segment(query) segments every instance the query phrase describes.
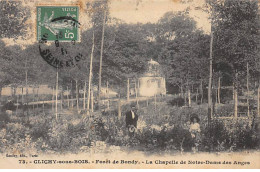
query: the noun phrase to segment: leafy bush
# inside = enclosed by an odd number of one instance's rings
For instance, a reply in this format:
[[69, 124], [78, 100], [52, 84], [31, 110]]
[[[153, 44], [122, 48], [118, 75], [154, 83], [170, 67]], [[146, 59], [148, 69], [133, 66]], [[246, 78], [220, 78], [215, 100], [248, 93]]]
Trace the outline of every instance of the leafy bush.
[[[203, 95], [199, 94], [197, 96], [197, 104], [200, 105], [201, 104], [201, 100], [202, 96]], [[196, 95], [193, 95], [191, 98], [192, 102], [196, 102]]]
[[231, 104], [226, 104], [224, 105], [216, 106], [215, 110], [215, 114], [216, 114], [221, 117], [222, 116], [230, 116], [230, 114], [233, 114], [234, 110], [234, 106]]
[[97, 152], [104, 151], [116, 151], [123, 147], [149, 152], [166, 152], [170, 153], [186, 151], [190, 151], [192, 146], [192, 141], [189, 127], [190, 115], [195, 112], [200, 118], [202, 141], [199, 151], [234, 151], [238, 149], [250, 149], [259, 148], [259, 136], [255, 128], [251, 126], [251, 122], [242, 120], [213, 120], [210, 129], [207, 125], [207, 107], [204, 105], [193, 107], [184, 107], [170, 106], [163, 102], [157, 102], [156, 106], [150, 102], [148, 107], [139, 108], [138, 111], [139, 118], [136, 131], [134, 135], [130, 136], [125, 124], [125, 114], [128, 109], [128, 105], [122, 108], [122, 117], [118, 119], [116, 110], [109, 111], [105, 113], [97, 112], [92, 117], [88, 116], [83, 121], [82, 115], [76, 114], [60, 116], [57, 121], [53, 113], [38, 111], [32, 115], [30, 112], [28, 116], [14, 115], [9, 120], [5, 120], [5, 127], [0, 130], [0, 152], [4, 152], [17, 150], [21, 152], [29, 150], [41, 152], [56, 153], [66, 153], [64, 152], [76, 153], [80, 151], [93, 151]]
[[[169, 105], [170, 104], [173, 106], [181, 107], [185, 105], [185, 99], [181, 97], [177, 97], [177, 98], [172, 99], [174, 100], [169, 101]], [[188, 102], [188, 99], [186, 99], [186, 102]]]
[[10, 121], [10, 118], [7, 113], [3, 112], [0, 112], [0, 129], [4, 128], [6, 125], [6, 123]]
[[[204, 136], [203, 141], [203, 147], [207, 150], [211, 149], [213, 151], [234, 151], [240, 149], [254, 149], [258, 147], [259, 147], [259, 139], [255, 130], [255, 129], [250, 126], [249, 127], [248, 121], [237, 120], [231, 119], [233, 120], [229, 120], [225, 119], [226, 120], [213, 120], [211, 128], [207, 128], [204, 131], [205, 138]], [[210, 148], [206, 145], [211, 145], [211, 148]]]
[[144, 146], [144, 150], [149, 151], [157, 152], [160, 151], [168, 151], [166, 152], [173, 151], [189, 151], [191, 148], [191, 136], [188, 130], [184, 129], [183, 128], [179, 126], [173, 127], [167, 127], [165, 126], [161, 128], [157, 128], [157, 129], [151, 126], [149, 126], [142, 131], [144, 132], [137, 133], [136, 136], [140, 144], [140, 146]]
[[21, 124], [17, 123], [8, 123], [5, 128], [1, 130], [0, 142], [1, 144], [0, 151], [3, 152], [18, 152], [22, 153], [30, 150], [30, 152], [33, 152], [35, 147], [34, 143], [31, 141], [31, 137], [28, 132], [29, 130], [28, 128]]

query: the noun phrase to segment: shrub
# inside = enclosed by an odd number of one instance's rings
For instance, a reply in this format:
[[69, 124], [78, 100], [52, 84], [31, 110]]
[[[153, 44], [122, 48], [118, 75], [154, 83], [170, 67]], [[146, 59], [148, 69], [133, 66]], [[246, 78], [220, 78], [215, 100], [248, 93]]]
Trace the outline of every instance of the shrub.
[[[181, 97], [176, 97], [178, 98], [174, 98], [174, 99], [169, 101], [169, 104], [173, 106], [176, 106], [181, 107], [185, 105], [185, 99]], [[188, 102], [188, 99], [186, 99], [186, 102]]]
[[6, 122], [7, 124], [10, 120], [10, 118], [7, 113], [6, 113], [2, 111], [1, 113], [0, 111], [0, 129], [4, 128], [6, 126]]
[[4, 128], [0, 130], [0, 152], [13, 151], [13, 149], [23, 151], [35, 149], [40, 152], [64, 153], [65, 152], [76, 153], [80, 151], [90, 151], [90, 148], [96, 151], [106, 151], [111, 146], [118, 150], [118, 146], [125, 146], [132, 149], [137, 149], [142, 151], [155, 152], [165, 152], [172, 153], [178, 151], [191, 151], [192, 141], [188, 123], [190, 119], [190, 114], [194, 113], [198, 114], [200, 121], [202, 140], [200, 151], [233, 151], [237, 149], [253, 149], [259, 147], [259, 136], [257, 132], [257, 127], [251, 127], [250, 121], [239, 120], [213, 120], [211, 128], [207, 127], [207, 107], [203, 105], [194, 107], [184, 107], [180, 108], [176, 106], [167, 106], [165, 102], [157, 102], [157, 107], [154, 109], [154, 104], [150, 103], [148, 107], [138, 109], [139, 118], [136, 131], [134, 136], [129, 136], [125, 123], [125, 113], [129, 107], [123, 106], [121, 119], [118, 119], [116, 112], [112, 110], [105, 113], [97, 112], [91, 117], [87, 116], [86, 120], [82, 120], [82, 115], [77, 114], [60, 116], [57, 122], [54, 115], [50, 113], [40, 111], [35, 114], [24, 117], [12, 116], [11, 120], [6, 122]]
[[172, 129], [166, 136], [166, 137], [170, 138], [170, 139], [172, 143], [177, 149], [177, 150], [184, 151], [190, 151], [191, 149], [192, 144], [192, 140], [190, 132], [182, 127], [177, 125], [177, 126]]
[[0, 138], [1, 145], [1, 149], [0, 147], [1, 152], [11, 152], [18, 151], [21, 153], [25, 152], [31, 149], [32, 152], [35, 146], [31, 141], [31, 138], [29, 134], [29, 128], [24, 126], [24, 125], [17, 123], [7, 123], [5, 128], [1, 130], [1, 140]]
[[[234, 120], [234, 119], [229, 121], [225, 119], [226, 120], [214, 120], [212, 123], [212, 127], [210, 128], [206, 128], [204, 131], [203, 146], [205, 149], [203, 150], [222, 151], [233, 151], [239, 149], [254, 149], [258, 147], [259, 143], [259, 138], [257, 137], [257, 133], [254, 128], [250, 127], [247, 121], [238, 120]], [[206, 145], [211, 145], [211, 148], [210, 148]]]
[[73, 134], [75, 133], [69, 133], [68, 126], [68, 121], [64, 120], [61, 120], [57, 122], [56, 120], [52, 120], [51, 128], [50, 128], [48, 132], [48, 136], [49, 140], [48, 139], [48, 144], [52, 150], [60, 152], [61, 151], [69, 150], [70, 143], [71, 141], [71, 137], [75, 137]]
[[224, 144], [230, 144], [229, 140], [229, 136], [225, 127], [224, 124], [218, 121], [213, 121], [211, 125], [211, 127], [206, 127], [204, 131], [203, 129], [202, 136], [202, 147], [203, 147], [205, 151], [210, 151], [208, 150], [214, 149], [214, 151], [222, 151], [225, 149]]
[[234, 106], [231, 104], [225, 104], [227, 105], [222, 105], [218, 107], [217, 106], [215, 110], [217, 111], [215, 113], [219, 116], [230, 116], [230, 113], [231, 115], [234, 111]]
[[[200, 105], [201, 104], [201, 100], [202, 96], [203, 95], [199, 94], [197, 96], [197, 104]], [[192, 101], [195, 102], [196, 102], [196, 95], [193, 95], [191, 98]]]
[[41, 118], [35, 117], [37, 118], [30, 118], [31, 123], [30, 134], [31, 135], [33, 140], [35, 141], [40, 138], [44, 138], [46, 141], [48, 138], [48, 132], [51, 127], [51, 121], [53, 120], [47, 117], [45, 118]]

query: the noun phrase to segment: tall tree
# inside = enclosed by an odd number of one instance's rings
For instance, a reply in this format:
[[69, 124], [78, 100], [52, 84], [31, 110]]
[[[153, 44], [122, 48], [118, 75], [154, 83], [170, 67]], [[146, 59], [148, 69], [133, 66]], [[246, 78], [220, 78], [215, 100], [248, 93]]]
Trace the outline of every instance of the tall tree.
[[26, 7], [22, 6], [22, 2], [20, 1], [9, 1], [3, 0], [5, 1], [0, 1], [0, 7], [1, 11], [0, 16], [0, 24], [1, 22], [0, 29], [0, 38], [11, 38], [18, 39], [19, 36], [24, 36], [24, 33], [26, 33], [27, 26], [25, 23], [25, 22], [28, 18], [30, 16], [29, 13], [30, 12]]
[[[29, 10], [22, 6], [22, 2], [16, 1], [0, 1], [0, 10], [1, 8], [0, 17], [0, 39], [4, 38], [8, 38], [17, 39], [21, 36], [25, 36], [25, 31], [27, 26], [25, 23], [28, 17]], [[15, 77], [12, 75], [16, 73], [13, 69], [13, 64], [15, 61], [13, 60], [14, 54], [10, 48], [6, 46], [4, 42], [0, 40], [0, 94], [1, 92], [2, 87], [12, 83], [15, 81]], [[18, 50], [14, 52], [20, 51], [20, 47], [14, 47], [12, 48]]]
[[[237, 73], [239, 77], [238, 84], [246, 85], [247, 63], [248, 63], [250, 68], [250, 72], [253, 77], [259, 77], [260, 71], [259, 65], [260, 61], [259, 50], [259, 28], [260, 24], [258, 8], [258, 1], [256, 0], [213, 0], [208, 0], [207, 3], [211, 7], [212, 11], [212, 19], [214, 27], [214, 49], [213, 54], [215, 58], [215, 63], [216, 69], [224, 73], [232, 72], [232, 79], [230, 85], [235, 81]], [[228, 65], [228, 68], [224, 67]]]
[[180, 88], [186, 87], [188, 89], [191, 85], [196, 84], [198, 85], [201, 79], [205, 79], [208, 74], [208, 69], [204, 67], [207, 66], [208, 62], [207, 60], [209, 55], [209, 36], [205, 34], [201, 31], [196, 28], [196, 22], [188, 15], [187, 11], [175, 13], [171, 12], [166, 13], [159, 21], [159, 25], [157, 31], [156, 41], [157, 41], [162, 50], [159, 55], [159, 62], [164, 66], [167, 82], [172, 86], [176, 85]]

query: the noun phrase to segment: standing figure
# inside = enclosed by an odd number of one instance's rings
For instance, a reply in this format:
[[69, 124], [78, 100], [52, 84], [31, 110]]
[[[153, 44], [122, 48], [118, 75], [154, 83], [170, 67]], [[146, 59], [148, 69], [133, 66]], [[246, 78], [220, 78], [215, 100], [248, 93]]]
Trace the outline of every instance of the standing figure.
[[125, 123], [126, 121], [126, 126], [128, 130], [130, 136], [133, 136], [135, 131], [137, 127], [138, 116], [136, 112], [137, 110], [135, 106], [136, 105], [131, 105], [131, 110], [127, 112], [126, 111]]
[[194, 153], [198, 151], [198, 147], [200, 144], [201, 140], [201, 136], [200, 131], [201, 133], [200, 126], [199, 122], [200, 120], [196, 114], [192, 114], [190, 119], [191, 123], [189, 131], [190, 131], [192, 139], [193, 144], [192, 146], [192, 150]]

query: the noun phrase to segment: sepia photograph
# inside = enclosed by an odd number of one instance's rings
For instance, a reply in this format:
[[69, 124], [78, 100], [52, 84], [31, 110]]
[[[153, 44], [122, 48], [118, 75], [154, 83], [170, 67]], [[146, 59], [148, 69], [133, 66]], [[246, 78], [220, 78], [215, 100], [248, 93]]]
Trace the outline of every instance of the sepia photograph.
[[0, 169], [260, 169], [260, 163], [260, 35], [260, 13], [258, 0], [62, 0], [0, 0]]

